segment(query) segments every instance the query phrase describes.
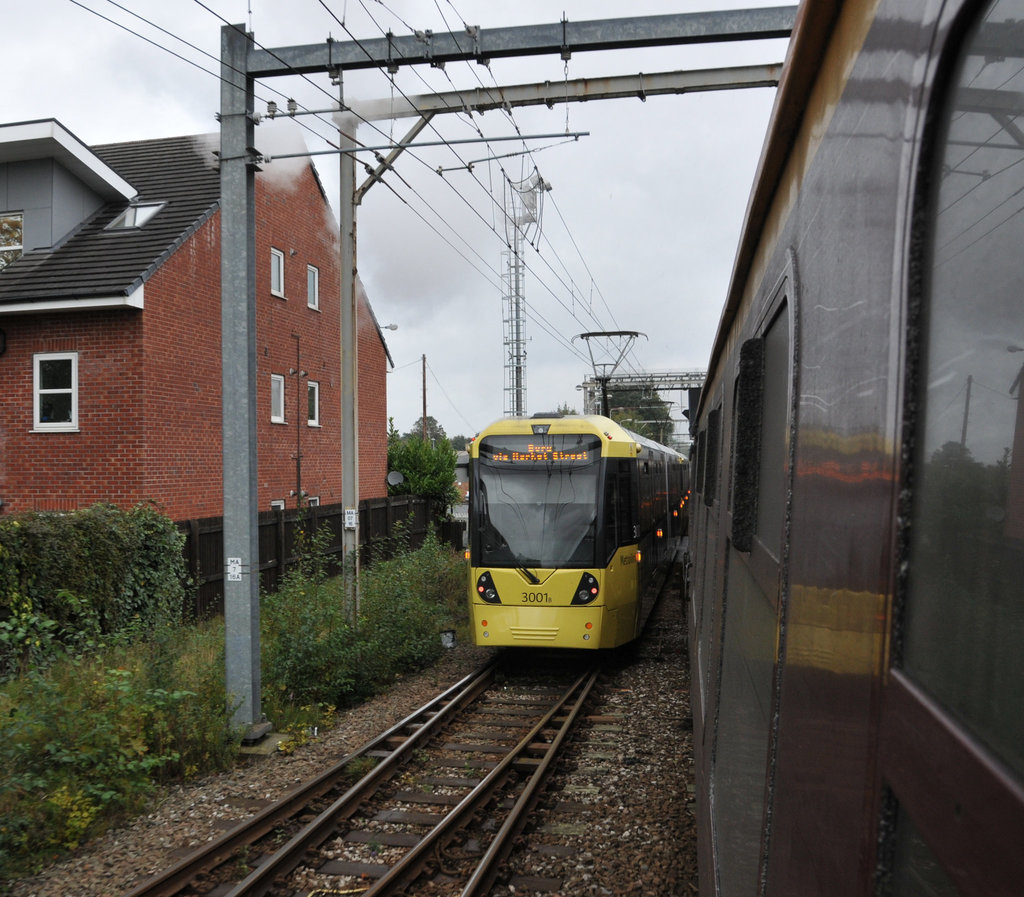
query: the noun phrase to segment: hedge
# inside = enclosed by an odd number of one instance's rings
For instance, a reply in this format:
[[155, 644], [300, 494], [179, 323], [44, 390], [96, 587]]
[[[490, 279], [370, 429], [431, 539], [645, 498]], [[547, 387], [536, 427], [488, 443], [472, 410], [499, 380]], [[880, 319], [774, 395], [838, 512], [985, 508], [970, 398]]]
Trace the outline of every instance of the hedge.
[[98, 504], [88, 509], [67, 514], [34, 512], [0, 518], [0, 678], [46, 663], [59, 649], [83, 650], [100, 638], [140, 629], [148, 630], [162, 613], [181, 614], [186, 578], [182, 551], [183, 537], [171, 520], [148, 503], [125, 511], [108, 504]]

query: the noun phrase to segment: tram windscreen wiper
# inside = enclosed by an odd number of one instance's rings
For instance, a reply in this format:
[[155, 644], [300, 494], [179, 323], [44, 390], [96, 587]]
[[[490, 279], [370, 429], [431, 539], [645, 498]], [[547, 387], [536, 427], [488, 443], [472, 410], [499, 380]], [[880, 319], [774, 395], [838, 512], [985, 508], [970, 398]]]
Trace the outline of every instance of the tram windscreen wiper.
[[530, 583], [535, 585], [540, 583], [541, 581], [534, 573], [525, 566], [523, 558], [516, 556], [517, 570], [525, 575]]

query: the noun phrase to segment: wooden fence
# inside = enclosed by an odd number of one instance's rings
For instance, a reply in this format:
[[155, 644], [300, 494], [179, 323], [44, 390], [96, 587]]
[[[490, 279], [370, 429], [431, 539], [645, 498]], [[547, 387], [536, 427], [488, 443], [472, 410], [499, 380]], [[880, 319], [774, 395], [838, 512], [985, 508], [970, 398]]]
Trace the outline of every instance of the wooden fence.
[[[332, 505], [261, 512], [258, 516], [260, 589], [273, 592], [284, 575], [298, 562], [297, 540], [300, 527], [311, 533], [326, 530], [325, 549], [330, 573], [340, 572], [344, 562], [342, 541], [344, 520], [344, 506]], [[441, 538], [459, 548], [463, 545], [464, 523], [440, 518], [434, 512], [428, 499], [415, 496], [395, 496], [361, 501], [359, 508], [360, 564], [368, 564], [390, 553], [399, 532], [410, 547], [419, 547], [433, 521]], [[223, 517], [192, 520], [177, 524], [185, 534], [184, 556], [188, 572], [194, 584], [193, 609], [201, 618], [222, 613], [224, 589]]]

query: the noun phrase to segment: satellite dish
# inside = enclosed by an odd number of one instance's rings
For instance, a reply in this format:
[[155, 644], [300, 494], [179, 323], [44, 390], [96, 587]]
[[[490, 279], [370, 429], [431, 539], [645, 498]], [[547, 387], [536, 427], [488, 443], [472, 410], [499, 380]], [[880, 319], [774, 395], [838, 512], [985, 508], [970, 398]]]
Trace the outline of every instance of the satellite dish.
[[393, 470], [388, 473], [387, 478], [387, 484], [394, 486], [398, 485], [404, 482], [404, 476], [400, 471]]

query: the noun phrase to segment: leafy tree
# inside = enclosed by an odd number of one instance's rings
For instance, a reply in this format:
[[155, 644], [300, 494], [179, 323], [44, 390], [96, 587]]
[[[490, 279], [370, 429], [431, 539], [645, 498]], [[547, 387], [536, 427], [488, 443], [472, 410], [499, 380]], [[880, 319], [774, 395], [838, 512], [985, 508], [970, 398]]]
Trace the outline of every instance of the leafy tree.
[[460, 434], [455, 436], [450, 437], [450, 442], [453, 448], [457, 452], [466, 450], [471, 438]]
[[575, 408], [571, 408], [567, 402], [563, 402], [557, 407], [556, 412], [557, 414], [565, 416], [574, 416], [578, 414], [577, 410]]
[[389, 495], [409, 494], [423, 496], [450, 507], [460, 499], [455, 484], [456, 452], [449, 441], [443, 436], [433, 445], [416, 435], [400, 436], [394, 427], [393, 420], [389, 420], [388, 453], [388, 470], [402, 473], [403, 482], [388, 485]]
[[[426, 418], [426, 428], [425, 430], [427, 442], [435, 444], [448, 440], [444, 428], [438, 423], [434, 417], [428, 415]], [[421, 415], [414, 424], [412, 429], [404, 435], [403, 439], [423, 439], [424, 433], [424, 419]]]
[[662, 443], [669, 441], [673, 431], [673, 423], [670, 417], [668, 403], [661, 399], [657, 391], [649, 386], [609, 389], [609, 406], [612, 418], [634, 432]]

